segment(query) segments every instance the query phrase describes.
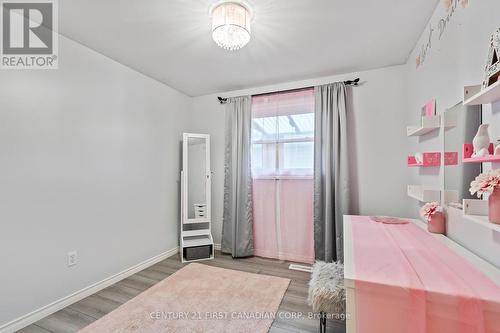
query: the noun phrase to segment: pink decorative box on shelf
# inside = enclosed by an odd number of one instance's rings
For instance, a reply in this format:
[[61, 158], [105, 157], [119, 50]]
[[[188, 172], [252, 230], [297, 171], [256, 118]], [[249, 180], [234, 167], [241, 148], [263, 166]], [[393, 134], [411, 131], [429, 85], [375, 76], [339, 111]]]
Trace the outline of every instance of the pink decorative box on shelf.
[[474, 163], [495, 162], [500, 162], [500, 155], [493, 155], [494, 149], [493, 143], [492, 145], [491, 143], [488, 149], [490, 155], [486, 156], [472, 157], [473, 151], [474, 151], [473, 146], [472, 144], [464, 144], [463, 147], [463, 162], [466, 163]]
[[411, 167], [431, 167], [440, 166], [441, 162], [441, 153], [439, 152], [425, 152], [427, 153], [422, 153], [422, 162], [418, 163], [416, 159], [413, 155], [408, 156], [408, 166]]
[[448, 166], [451, 165], [458, 165], [458, 152], [445, 152], [444, 155], [444, 164]]

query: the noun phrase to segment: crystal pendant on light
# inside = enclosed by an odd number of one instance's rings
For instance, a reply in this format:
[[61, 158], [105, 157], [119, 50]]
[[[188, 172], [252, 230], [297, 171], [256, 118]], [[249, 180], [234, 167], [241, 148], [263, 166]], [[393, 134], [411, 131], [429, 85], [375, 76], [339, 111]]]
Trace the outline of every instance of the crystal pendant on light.
[[250, 41], [250, 28], [251, 14], [248, 6], [240, 2], [234, 1], [228, 1], [217, 4], [211, 11], [212, 21], [212, 37], [218, 46], [227, 50], [238, 50], [245, 46]]

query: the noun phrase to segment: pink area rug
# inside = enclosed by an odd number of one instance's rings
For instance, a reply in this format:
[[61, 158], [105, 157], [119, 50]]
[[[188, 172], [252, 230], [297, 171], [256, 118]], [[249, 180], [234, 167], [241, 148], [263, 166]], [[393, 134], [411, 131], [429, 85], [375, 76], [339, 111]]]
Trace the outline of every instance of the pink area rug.
[[272, 323], [282, 299], [291, 280], [272, 276], [254, 274], [193, 263], [188, 265], [90, 325], [79, 331], [83, 333], [116, 332], [228, 332], [249, 332], [256, 333], [268, 331]]

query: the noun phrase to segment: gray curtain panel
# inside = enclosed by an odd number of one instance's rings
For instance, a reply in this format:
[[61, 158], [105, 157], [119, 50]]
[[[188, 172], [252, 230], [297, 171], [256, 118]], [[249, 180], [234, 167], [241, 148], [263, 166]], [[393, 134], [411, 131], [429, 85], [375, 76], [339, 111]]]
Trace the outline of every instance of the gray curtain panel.
[[224, 181], [224, 198], [223, 221], [221, 249], [223, 253], [229, 253], [234, 257], [244, 257], [253, 255], [253, 216], [251, 162], [251, 97], [247, 96], [228, 99], [226, 106], [226, 127], [225, 150]]
[[343, 215], [348, 213], [349, 209], [348, 162], [346, 123], [346, 88], [344, 83], [334, 83], [315, 87], [315, 121], [314, 156], [314, 231], [315, 253], [316, 259], [327, 261], [343, 261]]

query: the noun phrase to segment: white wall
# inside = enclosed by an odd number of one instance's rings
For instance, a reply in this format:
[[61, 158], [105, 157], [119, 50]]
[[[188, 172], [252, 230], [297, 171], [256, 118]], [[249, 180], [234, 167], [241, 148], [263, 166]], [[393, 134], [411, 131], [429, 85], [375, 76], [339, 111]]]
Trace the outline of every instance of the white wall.
[[[191, 100], [186, 96], [61, 36], [60, 43], [60, 68], [56, 70], [18, 71], [2, 71], [0, 76], [0, 325], [177, 246], [180, 140]], [[78, 250], [78, 266], [67, 268], [67, 251]]]
[[[480, 1], [470, 1], [467, 7], [457, 6], [442, 36], [438, 38], [439, 30], [435, 31], [431, 40], [432, 46], [427, 54], [425, 63], [418, 70], [415, 65], [415, 59], [422, 45], [428, 40], [429, 28], [425, 31], [415, 49], [410, 55], [407, 66], [408, 103], [406, 109], [409, 123], [416, 123], [419, 107], [432, 98], [437, 99], [437, 109], [440, 114], [463, 99], [463, 86], [481, 84], [484, 78], [484, 69], [486, 64], [490, 38], [491, 34], [500, 27], [500, 2], [496, 0], [482, 0]], [[480, 226], [462, 218], [456, 218], [461, 214], [450, 214], [448, 221], [448, 236], [485, 259], [498, 266], [498, 259], [491, 259], [500, 249], [500, 238], [497, 233], [492, 233], [490, 229]], [[415, 169], [408, 171], [409, 181], [415, 184], [421, 184], [432, 185], [440, 188], [444, 185], [443, 176], [443, 170], [428, 171]], [[489, 123], [492, 141], [496, 141], [500, 136], [500, 102], [493, 105], [483, 105], [483, 123]], [[443, 133], [435, 133], [423, 138], [421, 142], [415, 139], [409, 139], [409, 153], [416, 151], [440, 150], [443, 141]], [[437, 28], [441, 19], [448, 15], [440, 1], [430, 21], [430, 26]], [[419, 205], [416, 201], [411, 201], [409, 213], [416, 218]]]
[[407, 216], [405, 183], [407, 174], [405, 166], [407, 145], [404, 135], [407, 115], [402, 107], [405, 99], [403, 82], [405, 71], [404, 65], [339, 76], [324, 77], [310, 80], [300, 81], [204, 96], [194, 98], [193, 109], [189, 123], [189, 131], [212, 134], [212, 168], [214, 172], [213, 180], [212, 197], [214, 239], [216, 243], [220, 243], [222, 220], [224, 142], [224, 107], [218, 103], [216, 96], [231, 96], [248, 95], [311, 86], [360, 77], [364, 84], [352, 89], [352, 107], [349, 111], [349, 139], [351, 147], [351, 165], [353, 173], [352, 185], [353, 213], [366, 214], [387, 214], [399, 216]]

